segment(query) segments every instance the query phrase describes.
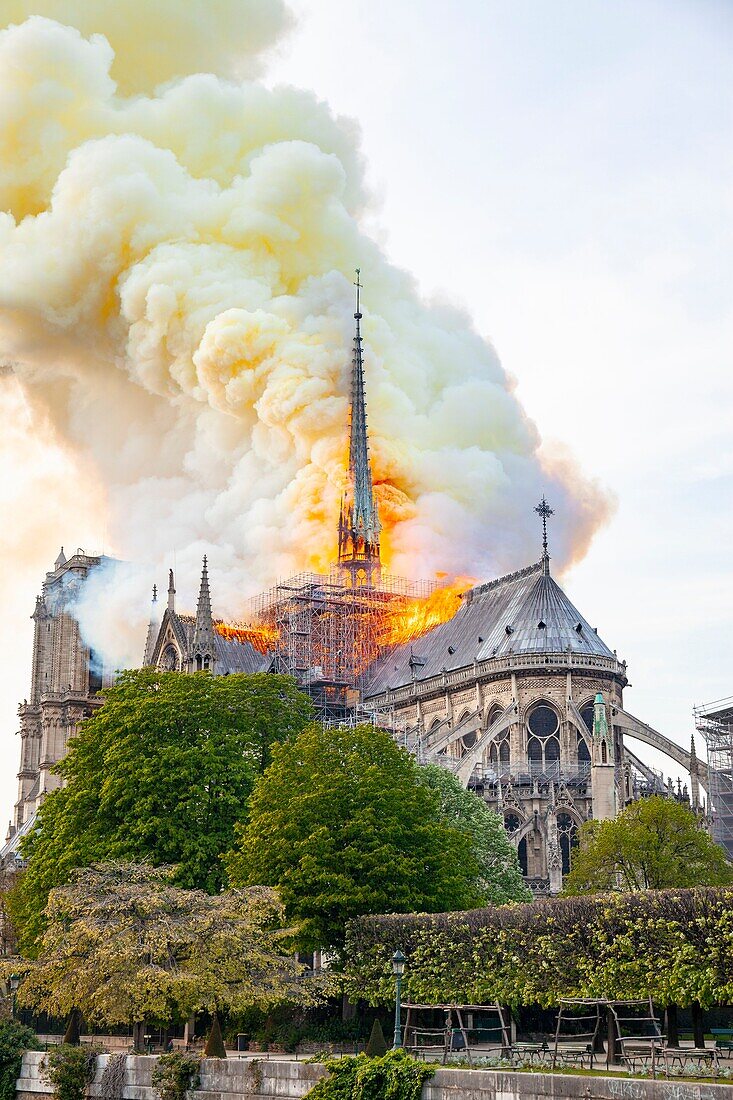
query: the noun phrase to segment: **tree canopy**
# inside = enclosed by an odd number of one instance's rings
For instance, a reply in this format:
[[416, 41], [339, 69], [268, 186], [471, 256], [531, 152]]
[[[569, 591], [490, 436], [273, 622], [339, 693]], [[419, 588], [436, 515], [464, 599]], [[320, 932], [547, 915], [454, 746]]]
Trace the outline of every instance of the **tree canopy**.
[[58, 768], [66, 786], [47, 797], [40, 810], [37, 828], [24, 843], [23, 854], [30, 862], [11, 898], [11, 911], [24, 953], [31, 953], [43, 928], [43, 914], [50, 889], [68, 881], [71, 869], [106, 860], [145, 861], [154, 865], [175, 864], [177, 885], [214, 892], [222, 887], [225, 875], [220, 856], [232, 847], [235, 824], [244, 818], [247, 802], [257, 775], [268, 765], [273, 745], [302, 730], [312, 715], [310, 702], [289, 677], [262, 674], [213, 677], [205, 673], [188, 676], [151, 669], [123, 673], [115, 685], [104, 692], [104, 705], [84, 723]]
[[431, 764], [419, 768], [418, 778], [438, 796], [441, 816], [448, 823], [452, 824], [470, 839], [474, 855], [479, 865], [479, 885], [487, 903], [501, 904], [511, 901], [532, 901], [531, 892], [523, 881], [516, 850], [508, 839], [502, 819], [484, 800], [465, 788], [453, 774], [439, 765]]
[[733, 882], [733, 870], [724, 852], [701, 827], [696, 815], [686, 806], [672, 799], [656, 796], [635, 801], [613, 820], [586, 823], [580, 830], [578, 850], [574, 854], [572, 869], [564, 884], [564, 892], [570, 895], [598, 891], [628, 891], [722, 885]]
[[312, 1005], [318, 998], [318, 986], [305, 978], [291, 951], [292, 931], [283, 928], [283, 909], [274, 890], [262, 886], [212, 895], [196, 890], [183, 890], [172, 885], [173, 869], [111, 863], [74, 871], [68, 885], [54, 889], [49, 896], [47, 925], [38, 959], [24, 964], [25, 974], [18, 990], [18, 1003], [59, 1016], [79, 1008], [86, 1020], [111, 1025], [155, 1019], [163, 1022], [205, 1009], [213, 1013], [225, 1009], [240, 1012], [253, 1006], [264, 1008], [285, 1000]]
[[382, 912], [435, 911], [466, 908], [482, 904], [488, 896], [482, 880], [486, 871], [464, 827], [459, 827], [455, 814], [443, 816], [437, 785], [421, 780], [419, 767], [407, 751], [397, 746], [389, 734], [369, 727], [322, 729], [313, 725], [288, 742], [274, 747], [272, 762], [256, 784], [250, 800], [247, 824], [238, 828], [239, 845], [227, 860], [231, 883], [238, 885], [261, 883], [278, 887], [289, 917], [301, 923], [303, 946], [343, 946], [346, 921], [360, 914]]

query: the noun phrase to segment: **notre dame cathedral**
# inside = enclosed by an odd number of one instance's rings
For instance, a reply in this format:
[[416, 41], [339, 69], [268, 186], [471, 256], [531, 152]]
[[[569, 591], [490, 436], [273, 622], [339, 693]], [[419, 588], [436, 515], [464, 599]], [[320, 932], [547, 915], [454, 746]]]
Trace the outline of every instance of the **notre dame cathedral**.
[[[380, 562], [380, 527], [370, 468], [357, 278], [356, 332], [353, 353], [348, 482], [338, 524], [338, 559], [330, 576], [304, 574], [278, 589], [276, 598], [259, 603], [260, 624], [245, 628], [213, 618], [207, 563], [205, 558], [195, 612], [178, 611], [173, 572], [169, 574], [167, 603], [161, 615], [155, 590], [151, 620], [140, 663], [172, 671], [218, 675], [273, 671], [291, 673], [313, 698], [317, 712], [342, 721], [370, 720], [387, 728], [421, 760], [442, 763], [501, 814], [527, 880], [536, 894], [557, 893], [572, 862], [578, 829], [587, 818], [610, 819], [632, 800], [654, 792], [682, 799], [701, 809], [700, 784], [708, 790], [707, 768], [696, 758], [694, 740], [689, 752], [632, 715], [623, 705], [628, 669], [565, 595], [551, 572], [547, 528], [552, 511], [544, 498], [537, 509], [543, 527], [540, 560], [465, 592], [453, 617], [400, 645], [385, 645], [378, 625], [426, 592], [385, 574]], [[36, 598], [30, 692], [19, 708], [20, 759], [18, 799], [2, 857], [6, 863], [17, 857], [19, 838], [28, 831], [43, 797], [61, 783], [55, 769], [81, 722], [104, 702], [99, 693], [110, 679], [84, 641], [73, 611], [80, 587], [102, 559], [79, 551], [67, 558], [62, 550]], [[666, 781], [637, 756], [624, 739], [629, 736], [662, 751], [690, 774], [690, 790]]]

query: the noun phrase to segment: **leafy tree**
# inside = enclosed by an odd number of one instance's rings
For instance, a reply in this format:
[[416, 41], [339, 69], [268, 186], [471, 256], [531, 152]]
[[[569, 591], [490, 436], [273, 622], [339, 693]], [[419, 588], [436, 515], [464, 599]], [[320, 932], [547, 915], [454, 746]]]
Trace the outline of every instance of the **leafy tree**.
[[43, 801], [37, 830], [27, 839], [22, 852], [30, 861], [9, 901], [22, 952], [31, 954], [43, 928], [43, 914], [50, 889], [68, 881], [71, 869], [106, 860], [127, 860], [177, 866], [176, 881], [181, 886], [215, 892], [223, 886], [222, 854], [232, 847], [235, 823], [242, 820], [255, 777], [268, 765], [273, 744], [303, 730], [311, 715], [310, 702], [290, 678], [263, 674], [213, 677], [206, 673], [189, 676], [146, 669], [125, 673], [105, 694], [104, 706], [84, 723], [59, 768], [66, 785]]
[[283, 910], [274, 891], [263, 886], [211, 895], [201, 891], [186, 891], [171, 885], [172, 869], [129, 864], [105, 864], [73, 872], [71, 884], [52, 890], [48, 905], [48, 923], [38, 960], [25, 962], [25, 974], [18, 991], [18, 1002], [58, 1016], [78, 1007], [87, 1021], [105, 1024], [137, 1024], [149, 1018], [164, 1022], [205, 1009], [213, 1014], [223, 1009], [240, 1012], [253, 1006], [266, 1007], [286, 1000], [309, 1005], [319, 997], [316, 984], [301, 977], [303, 968], [294, 960], [290, 946], [292, 933], [282, 928]]
[[733, 882], [733, 870], [724, 852], [700, 826], [698, 819], [688, 807], [672, 799], [655, 796], [634, 802], [613, 820], [586, 823], [580, 830], [579, 847], [575, 854], [570, 875], [566, 878], [564, 892], [569, 895], [598, 891], [620, 890], [624, 891], [721, 885]]
[[480, 885], [487, 902], [502, 904], [511, 901], [532, 901], [532, 896], [522, 877], [516, 851], [508, 839], [501, 817], [488, 806], [485, 801], [466, 789], [454, 775], [439, 765], [428, 765], [419, 769], [418, 775], [421, 782], [438, 795], [442, 818], [467, 835], [471, 842], [474, 855], [479, 865]]
[[417, 764], [407, 751], [397, 746], [387, 733], [368, 727], [323, 729], [312, 726], [290, 741], [274, 747], [272, 763], [256, 784], [250, 800], [248, 822], [238, 829], [239, 847], [226, 861], [233, 885], [260, 883], [278, 887], [289, 917], [301, 923], [301, 945], [342, 947], [346, 921], [357, 915], [376, 912], [435, 911], [472, 907], [484, 901], [479, 864], [467, 834], [441, 818], [438, 796], [419, 778]]

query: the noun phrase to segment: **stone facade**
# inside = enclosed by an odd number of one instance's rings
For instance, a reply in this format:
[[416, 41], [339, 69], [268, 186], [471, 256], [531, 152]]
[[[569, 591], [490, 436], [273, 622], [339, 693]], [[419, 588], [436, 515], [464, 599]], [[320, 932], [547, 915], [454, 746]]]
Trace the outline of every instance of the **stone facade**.
[[79, 550], [67, 559], [62, 548], [52, 570], [47, 573], [33, 613], [34, 631], [30, 694], [19, 707], [21, 749], [18, 798], [10, 831], [11, 837], [31, 821], [44, 795], [59, 786], [61, 781], [53, 768], [65, 755], [68, 743], [78, 730], [79, 723], [101, 704], [96, 695], [103, 683], [104, 671], [82, 637], [74, 610], [81, 589], [93, 569], [100, 565], [102, 559]]
[[[684, 751], [625, 711], [623, 693], [627, 683], [626, 666], [575, 608], [550, 573], [547, 549], [537, 564], [469, 591], [454, 619], [384, 657], [374, 669], [365, 689], [366, 705], [403, 729], [421, 759], [443, 763], [498, 811], [517, 850], [524, 875], [536, 893], [557, 893], [571, 865], [579, 828], [588, 818], [611, 819], [631, 800], [650, 793], [678, 794], [624, 746], [624, 730], [662, 749], [666, 744], [678, 753]], [[695, 778], [698, 764], [687, 756]]]

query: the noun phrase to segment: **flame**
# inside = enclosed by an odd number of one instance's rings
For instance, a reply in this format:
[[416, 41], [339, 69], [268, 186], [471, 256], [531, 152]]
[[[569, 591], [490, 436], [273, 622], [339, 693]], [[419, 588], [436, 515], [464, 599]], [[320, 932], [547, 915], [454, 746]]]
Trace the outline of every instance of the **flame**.
[[241, 644], [249, 643], [259, 652], [265, 655], [271, 652], [279, 634], [275, 628], [264, 624], [255, 626], [234, 626], [221, 622], [216, 622], [214, 626], [218, 634], [228, 640], [234, 640]]
[[411, 599], [390, 617], [386, 623], [380, 642], [381, 646], [389, 647], [401, 645], [422, 636], [435, 627], [453, 618], [459, 608], [462, 595], [476, 583], [472, 578], [458, 577], [451, 582], [435, 589], [428, 597]]

